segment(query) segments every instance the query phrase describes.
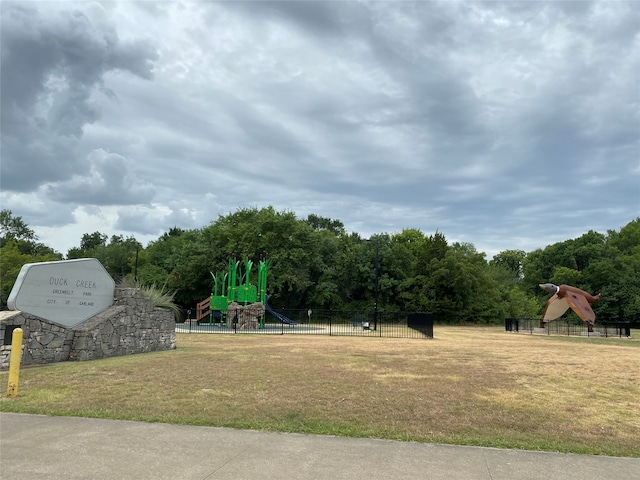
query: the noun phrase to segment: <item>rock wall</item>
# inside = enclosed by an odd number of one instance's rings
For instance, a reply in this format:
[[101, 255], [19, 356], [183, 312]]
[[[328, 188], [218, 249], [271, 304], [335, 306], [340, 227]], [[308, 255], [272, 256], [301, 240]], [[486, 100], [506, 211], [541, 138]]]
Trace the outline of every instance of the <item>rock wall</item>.
[[230, 327], [232, 322], [237, 322], [237, 328], [241, 330], [257, 330], [259, 325], [259, 318], [265, 315], [265, 308], [263, 304], [259, 302], [254, 303], [244, 306], [236, 302], [232, 302], [228, 306], [227, 314], [230, 322]]
[[73, 360], [87, 360], [176, 348], [175, 322], [173, 313], [167, 309], [154, 307], [150, 300], [142, 297], [138, 289], [116, 289], [114, 305], [105, 311], [72, 328], [65, 327], [35, 316], [17, 311], [0, 312], [0, 340], [4, 341], [0, 348], [0, 369], [8, 368], [11, 349], [10, 331], [19, 326], [23, 331], [23, 365], [40, 364]]
[[68, 360], [71, 347], [73, 342], [74, 332], [66, 327], [55, 324], [29, 314], [15, 311], [5, 311], [0, 318], [0, 339], [5, 340], [0, 348], [0, 369], [5, 369], [9, 367], [11, 348], [10, 335], [7, 331], [20, 327], [23, 331], [22, 365], [26, 365], [59, 362]]

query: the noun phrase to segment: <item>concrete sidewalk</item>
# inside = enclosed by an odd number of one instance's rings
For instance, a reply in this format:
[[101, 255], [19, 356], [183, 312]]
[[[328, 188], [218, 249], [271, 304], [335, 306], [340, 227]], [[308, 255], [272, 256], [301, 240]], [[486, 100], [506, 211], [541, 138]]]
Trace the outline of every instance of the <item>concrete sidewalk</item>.
[[521, 480], [533, 479], [558, 480], [640, 480], [640, 459], [564, 454], [365, 439], [257, 432], [221, 428], [188, 426], [93, 419], [0, 413], [0, 477], [4, 479], [99, 479], [244, 480], [264, 479], [281, 480], [398, 480], [402, 479]]

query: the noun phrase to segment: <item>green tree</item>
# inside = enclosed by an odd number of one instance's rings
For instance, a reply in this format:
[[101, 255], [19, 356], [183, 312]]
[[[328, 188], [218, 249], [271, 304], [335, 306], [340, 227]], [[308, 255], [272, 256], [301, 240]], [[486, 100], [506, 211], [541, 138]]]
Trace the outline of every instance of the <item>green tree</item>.
[[3, 309], [6, 308], [6, 303], [18, 275], [23, 265], [31, 263], [50, 261], [56, 261], [62, 259], [60, 254], [47, 247], [41, 249], [33, 253], [24, 253], [20, 247], [20, 241], [12, 239], [5, 242], [0, 249], [0, 304]]
[[97, 253], [96, 252], [102, 247], [106, 246], [108, 237], [106, 234], [97, 231], [91, 234], [87, 233], [83, 234], [79, 247], [74, 247], [68, 250], [67, 255], [67, 259], [92, 258], [96, 257]]
[[582, 276], [581, 272], [575, 269], [569, 268], [563, 266], [559, 266], [554, 269], [554, 272], [552, 276], [549, 280], [549, 282], [558, 285], [571, 285], [580, 288], [584, 287]]
[[339, 287], [340, 263], [339, 265], [340, 237], [344, 235], [340, 229], [321, 229], [312, 234], [311, 256], [309, 262], [309, 274], [312, 285], [307, 302], [309, 307], [329, 309], [342, 307], [343, 301]]
[[108, 245], [96, 247], [99, 253], [98, 258], [106, 269], [116, 281], [134, 273], [136, 254], [142, 249], [142, 245], [132, 236], [126, 238], [121, 235], [113, 235]]
[[5, 209], [0, 211], [0, 240], [4, 242], [12, 240], [34, 241], [38, 239], [34, 232], [22, 219], [22, 217], [14, 217], [11, 210]]
[[523, 264], [527, 254], [521, 250], [506, 250], [495, 255], [488, 265], [490, 265], [502, 268], [505, 271], [509, 273], [513, 280], [513, 281], [518, 282], [523, 278]]
[[[456, 243], [449, 245], [444, 234], [439, 232], [426, 236], [418, 229], [406, 229], [396, 234], [374, 234], [367, 240], [354, 233], [346, 233], [340, 221], [314, 215], [299, 220], [291, 211], [277, 211], [273, 207], [241, 209], [218, 219], [202, 229], [185, 231], [175, 227], [139, 252], [139, 277], [145, 281], [164, 285], [177, 292], [176, 300], [184, 306], [192, 306], [210, 294], [212, 287], [211, 272], [226, 270], [228, 257], [250, 258], [255, 262], [267, 255], [271, 259], [268, 286], [272, 306], [292, 308], [373, 309], [377, 265], [379, 306], [381, 310], [433, 311], [440, 322], [502, 322], [505, 316], [537, 316], [548, 296], [537, 285], [545, 282], [568, 283], [592, 292], [603, 291], [603, 300], [595, 305], [598, 317], [635, 315], [638, 299], [635, 278], [640, 277], [638, 269], [639, 221], [635, 220], [618, 232], [610, 232], [605, 236], [591, 230], [582, 236], [527, 253], [520, 250], [504, 250], [489, 262], [472, 244]], [[107, 246], [102, 235], [87, 235], [83, 245], [98, 250], [123, 244], [125, 239], [113, 239]], [[124, 256], [114, 263], [123, 267], [131, 264], [131, 257]], [[619, 286], [627, 293], [613, 293], [605, 300], [605, 293]]]
[[75, 247], [68, 250], [67, 259], [92, 258], [97, 258], [114, 280], [118, 281], [129, 275], [134, 273], [136, 253], [139, 253], [142, 249], [142, 245], [132, 236], [126, 238], [121, 235], [114, 235], [110, 238], [105, 234], [97, 231], [90, 234], [86, 233], [81, 237], [80, 247]]
[[314, 230], [319, 231], [325, 230], [331, 232], [336, 236], [343, 235], [345, 232], [344, 226], [341, 221], [315, 215], [316, 214], [309, 214], [307, 218], [306, 223], [314, 229]]
[[[350, 309], [359, 304], [363, 306], [372, 305], [373, 294], [368, 298], [372, 299], [367, 301], [367, 287], [372, 284], [374, 278], [373, 261], [368, 265], [367, 257], [374, 258], [372, 252], [369, 256], [367, 252], [368, 243], [355, 233], [343, 235], [338, 238], [338, 248], [336, 255], [335, 271], [334, 276], [336, 285], [335, 289], [341, 301], [331, 303], [329, 306], [335, 309], [340, 308]], [[374, 292], [372, 287], [369, 292]]]
[[601, 300], [592, 306], [598, 320], [614, 319], [618, 320], [627, 319], [640, 321], [640, 314], [634, 306], [640, 304], [640, 290], [637, 279], [640, 278], [640, 219], [636, 218], [617, 232], [609, 230], [606, 236], [592, 230], [575, 239], [569, 239], [529, 253], [523, 263], [524, 276], [523, 283], [527, 292], [536, 295], [541, 304], [548, 298], [548, 294], [537, 288], [537, 284], [547, 282], [572, 285], [592, 293], [602, 292]]
[[607, 240], [607, 244], [614, 248], [619, 252], [631, 255], [637, 254], [640, 247], [640, 216], [623, 227], [617, 232], [612, 230], [608, 232]]
[[[178, 290], [176, 300], [184, 305], [194, 305], [211, 293], [212, 283], [210, 272], [225, 271], [228, 258], [234, 256], [240, 260], [246, 257], [257, 263], [261, 257], [268, 256], [271, 260], [268, 284], [269, 291], [275, 306], [286, 306], [290, 308], [307, 307], [312, 300], [315, 286], [322, 282], [324, 294], [323, 302], [335, 300], [335, 287], [331, 285], [332, 280], [326, 267], [327, 256], [336, 250], [332, 245], [334, 235], [331, 229], [314, 229], [305, 221], [297, 219], [292, 212], [277, 212], [271, 207], [261, 209], [253, 208], [241, 209], [226, 216], [221, 216], [210, 225], [200, 230], [163, 235], [157, 242], [151, 242], [147, 248], [149, 253], [142, 271], [144, 275], [152, 271], [155, 276], [162, 271], [168, 275], [168, 286]], [[251, 280], [254, 284], [257, 272], [254, 268]]]
[[523, 289], [516, 286], [514, 286], [509, 289], [503, 290], [502, 303], [504, 310], [504, 318], [536, 318], [540, 316], [542, 312], [540, 303], [535, 296], [527, 294]]

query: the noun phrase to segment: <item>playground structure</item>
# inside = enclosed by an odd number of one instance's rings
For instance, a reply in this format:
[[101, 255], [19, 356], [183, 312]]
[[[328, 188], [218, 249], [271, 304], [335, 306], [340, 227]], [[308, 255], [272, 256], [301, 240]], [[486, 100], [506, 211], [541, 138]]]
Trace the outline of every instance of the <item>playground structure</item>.
[[268, 304], [268, 296], [266, 292], [268, 267], [270, 263], [269, 259], [260, 259], [258, 266], [258, 275], [257, 286], [250, 282], [251, 271], [254, 265], [253, 261], [247, 258], [244, 259], [244, 271], [240, 270], [240, 261], [234, 257], [228, 260], [226, 271], [211, 273], [213, 281], [213, 290], [209, 298], [205, 299], [197, 305], [195, 320], [199, 323], [207, 319], [210, 325], [217, 324], [231, 328], [235, 324], [242, 329], [249, 329], [264, 328], [265, 320], [265, 311], [284, 324], [293, 325], [297, 323], [274, 311]]

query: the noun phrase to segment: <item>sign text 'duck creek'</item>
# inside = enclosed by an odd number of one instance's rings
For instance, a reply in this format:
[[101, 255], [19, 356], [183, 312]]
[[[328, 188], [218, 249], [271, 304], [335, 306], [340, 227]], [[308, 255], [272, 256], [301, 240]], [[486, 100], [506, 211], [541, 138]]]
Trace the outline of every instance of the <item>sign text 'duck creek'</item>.
[[114, 281], [97, 259], [78, 259], [74, 260], [26, 264], [22, 268], [7, 301], [10, 310], [19, 310], [66, 326], [72, 327], [105, 310], [113, 304], [115, 285]]

